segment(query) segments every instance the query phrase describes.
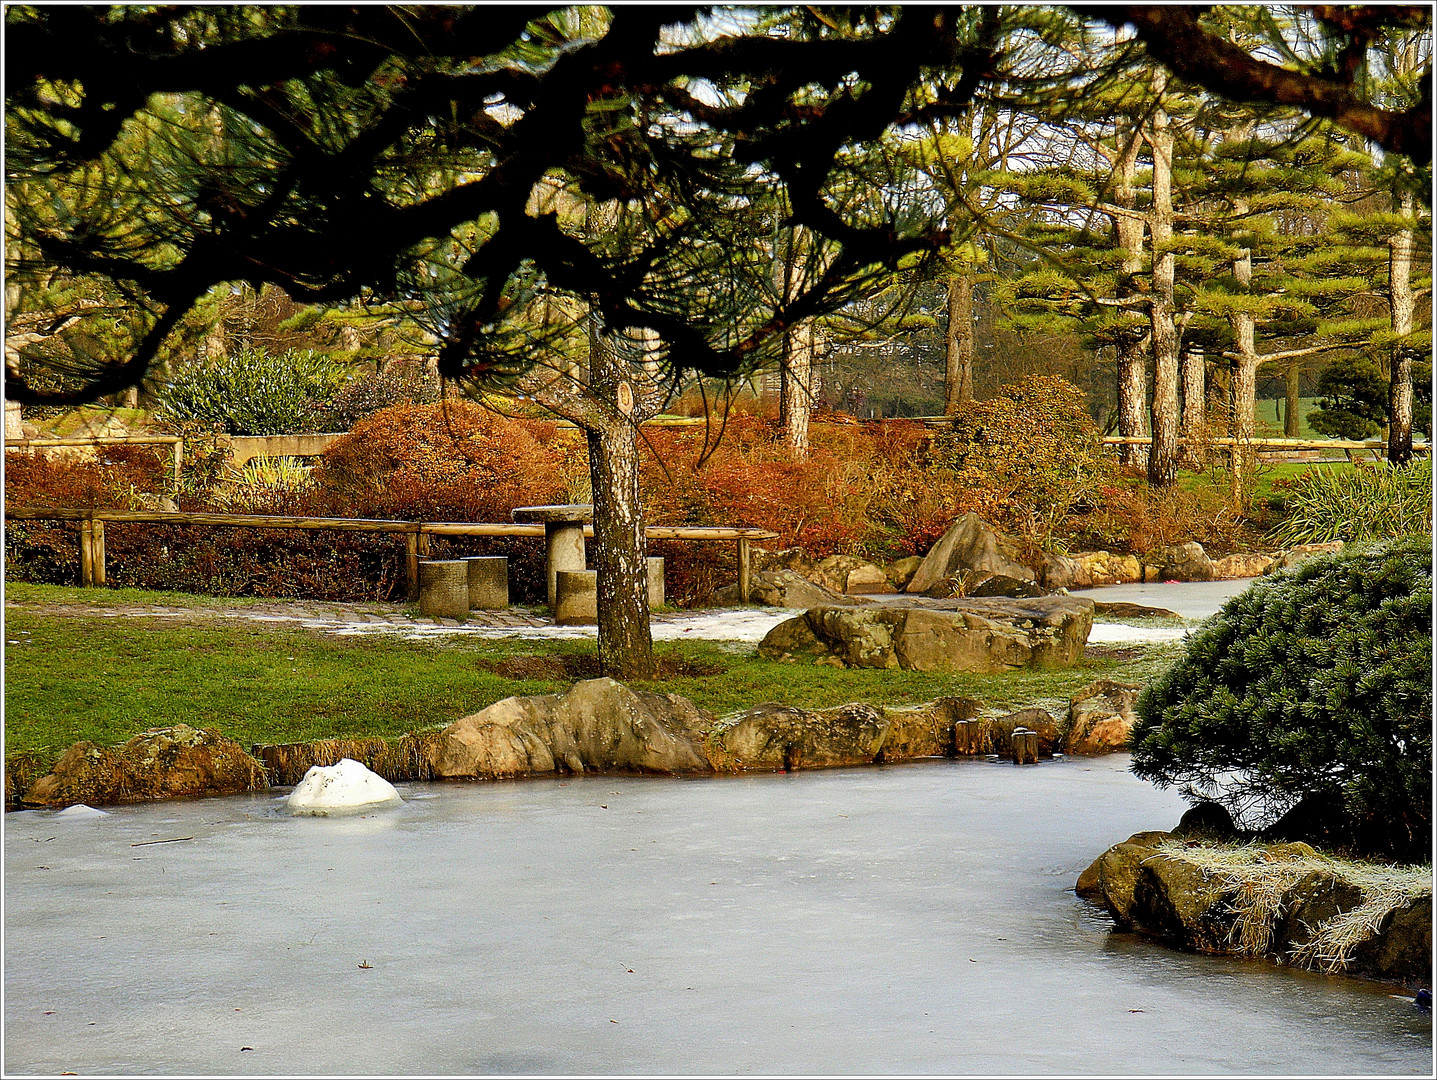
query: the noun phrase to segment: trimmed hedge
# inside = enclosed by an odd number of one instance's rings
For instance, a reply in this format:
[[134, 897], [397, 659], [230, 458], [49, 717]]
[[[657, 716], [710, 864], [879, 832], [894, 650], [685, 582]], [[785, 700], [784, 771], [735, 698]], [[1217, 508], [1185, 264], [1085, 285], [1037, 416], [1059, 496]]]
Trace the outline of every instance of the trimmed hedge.
[[1302, 802], [1332, 818], [1331, 839], [1358, 852], [1418, 861], [1431, 856], [1432, 690], [1432, 551], [1427, 540], [1406, 540], [1308, 561], [1256, 584], [1232, 600], [1190, 638], [1185, 655], [1139, 697], [1131, 743], [1133, 772], [1162, 786], [1181, 784], [1189, 798], [1223, 802], [1239, 821], [1261, 822]]

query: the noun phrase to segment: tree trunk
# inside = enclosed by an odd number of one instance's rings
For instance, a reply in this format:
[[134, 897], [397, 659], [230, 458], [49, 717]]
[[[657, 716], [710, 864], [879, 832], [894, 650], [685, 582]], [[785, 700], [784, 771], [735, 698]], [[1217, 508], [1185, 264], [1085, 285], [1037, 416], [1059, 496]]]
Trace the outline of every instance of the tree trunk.
[[[1412, 457], [1413, 389], [1412, 378], [1412, 350], [1409, 338], [1412, 332], [1415, 302], [1411, 282], [1411, 269], [1414, 247], [1414, 236], [1412, 228], [1404, 228], [1390, 238], [1389, 280], [1391, 307], [1391, 326], [1395, 338], [1390, 365], [1389, 403], [1388, 461], [1394, 465], [1406, 465]], [[1412, 192], [1402, 192], [1399, 202], [1399, 213], [1410, 222], [1414, 217], [1414, 200]]]
[[962, 271], [951, 275], [948, 280], [944, 415], [953, 416], [960, 406], [972, 399], [972, 362], [974, 350], [973, 319], [973, 294], [975, 270], [966, 263]]
[[[1118, 374], [1118, 394], [1119, 434], [1126, 438], [1139, 438], [1146, 434], [1146, 338], [1133, 313], [1127, 312], [1125, 321], [1134, 323], [1119, 330], [1116, 343]], [[1119, 215], [1114, 218], [1115, 240], [1122, 254], [1116, 294], [1120, 300], [1137, 294], [1136, 277], [1142, 268], [1143, 220], [1135, 216]], [[1117, 163], [1115, 197], [1118, 206], [1131, 211], [1136, 209], [1136, 170], [1139, 141], [1136, 125], [1126, 136], [1128, 140]], [[1124, 443], [1120, 448], [1120, 460], [1123, 465], [1140, 466], [1146, 463], [1146, 449], [1140, 445]], [[1125, 137], [1120, 125], [1117, 134], [1119, 140]]]
[[[1149, 217], [1149, 229], [1153, 245], [1152, 295], [1149, 307], [1154, 365], [1152, 416], [1152, 436], [1148, 461], [1148, 480], [1152, 486], [1166, 486], [1176, 481], [1179, 425], [1178, 388], [1178, 337], [1175, 321], [1175, 258], [1168, 246], [1172, 235], [1174, 219], [1171, 192], [1174, 138], [1165, 109], [1159, 104], [1153, 110], [1150, 135], [1153, 163], [1152, 206]], [[1153, 91], [1160, 103], [1167, 76], [1160, 71], [1153, 75]]]
[[1286, 372], [1286, 395], [1284, 421], [1284, 435], [1288, 438], [1298, 438], [1300, 431], [1300, 390], [1301, 364], [1300, 360], [1293, 360], [1289, 365]]
[[1199, 346], [1190, 346], [1182, 352], [1181, 380], [1182, 388], [1182, 407], [1181, 434], [1184, 441], [1186, 458], [1195, 462], [1205, 462], [1207, 457], [1208, 429], [1206, 406], [1206, 373], [1204, 352]]
[[597, 574], [598, 649], [602, 675], [621, 680], [651, 679], [655, 675], [648, 600], [646, 546], [639, 478], [639, 452], [636, 426], [625, 417], [587, 431], [593, 504], [594, 541], [590, 557]]
[[[1248, 477], [1251, 471], [1252, 455], [1250, 444], [1255, 434], [1255, 408], [1257, 373], [1262, 358], [1256, 353], [1254, 316], [1249, 310], [1235, 310], [1230, 317], [1237, 355], [1232, 372], [1229, 435], [1234, 441], [1231, 448], [1230, 493], [1232, 505], [1240, 511], [1247, 508]], [[1244, 247], [1233, 261], [1234, 278], [1244, 294], [1250, 295], [1252, 272], [1251, 250]], [[1236, 204], [1239, 211], [1246, 209], [1240, 201]]]
[[809, 453], [809, 427], [813, 396], [813, 382], [815, 331], [811, 324], [804, 324], [794, 328], [785, 338], [785, 353], [780, 372], [780, 418], [785, 443], [794, 459], [800, 461], [807, 460]]

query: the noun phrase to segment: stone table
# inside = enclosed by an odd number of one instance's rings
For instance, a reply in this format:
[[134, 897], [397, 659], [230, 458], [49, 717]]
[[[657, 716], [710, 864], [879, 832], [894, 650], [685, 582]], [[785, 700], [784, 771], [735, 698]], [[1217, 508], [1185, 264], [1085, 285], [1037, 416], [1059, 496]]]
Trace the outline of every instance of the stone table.
[[559, 571], [581, 571], [586, 569], [584, 525], [592, 520], [593, 507], [587, 503], [515, 508], [512, 512], [513, 521], [521, 523], [541, 522], [545, 525], [547, 600], [551, 612], [556, 610], [556, 576]]

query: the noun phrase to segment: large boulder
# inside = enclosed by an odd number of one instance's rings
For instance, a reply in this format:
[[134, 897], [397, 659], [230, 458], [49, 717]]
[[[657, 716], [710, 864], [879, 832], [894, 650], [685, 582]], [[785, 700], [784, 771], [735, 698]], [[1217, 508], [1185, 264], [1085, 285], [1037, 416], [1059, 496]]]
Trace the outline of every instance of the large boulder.
[[1133, 709], [1140, 686], [1104, 679], [1093, 682], [1072, 697], [1063, 727], [1063, 744], [1065, 752], [1080, 755], [1098, 755], [1125, 750], [1135, 719]]
[[[750, 579], [750, 602], [781, 608], [806, 608], [822, 605], [857, 605], [871, 603], [865, 599], [847, 596], [808, 579], [791, 569], [760, 571]], [[721, 603], [738, 601], [737, 585], [715, 591], [715, 599]]]
[[1092, 623], [1093, 603], [1083, 598], [1057, 596], [1026, 599], [973, 599], [916, 607], [884, 607], [859, 611], [821, 606], [775, 627], [759, 645], [760, 656], [782, 660], [807, 659], [849, 667], [890, 668], [925, 671], [996, 672], [1036, 666], [1067, 667], [1081, 659]]
[[1068, 588], [1083, 588], [1143, 581], [1143, 563], [1134, 556], [1098, 551], [1081, 553], [1065, 556], [1048, 553], [1044, 554], [1040, 577], [1043, 585], [1049, 589]]
[[680, 695], [637, 693], [610, 678], [578, 682], [565, 694], [507, 698], [450, 725], [442, 733], [435, 750], [435, 776], [496, 778], [557, 772], [624, 771], [670, 774], [711, 771], [700, 744], [712, 718]]
[[1159, 548], [1150, 558], [1150, 562], [1158, 566], [1158, 575], [1161, 580], [1190, 581], [1210, 581], [1215, 577], [1213, 564], [1200, 543], [1191, 542]]
[[963, 569], [939, 581], [925, 592], [926, 596], [939, 599], [977, 597], [1031, 597], [1047, 595], [1047, 590], [1033, 582], [987, 571]]
[[881, 709], [861, 702], [830, 709], [810, 710], [791, 705], [764, 703], [718, 722], [705, 738], [705, 751], [714, 768], [725, 771], [768, 770], [847, 766], [947, 755], [951, 751], [953, 723], [976, 716], [979, 703], [967, 698], [945, 698], [913, 708]]
[[1277, 561], [1274, 556], [1258, 553], [1238, 553], [1212, 560], [1214, 580], [1231, 580], [1257, 577], [1267, 573]]
[[896, 592], [905, 590], [907, 585], [924, 561], [923, 556], [914, 555], [899, 559], [888, 565], [883, 571]]
[[1280, 961], [1430, 986], [1432, 967], [1432, 905], [1430, 881], [1411, 873], [1405, 885], [1383, 880], [1392, 870], [1365, 885], [1366, 876], [1322, 855], [1304, 842], [1270, 844], [1255, 848], [1230, 843], [1211, 847], [1164, 832], [1140, 833], [1107, 850], [1079, 876], [1075, 892], [1106, 907], [1120, 930], [1137, 929], [1183, 949], [1268, 957]]
[[157, 800], [186, 796], [227, 795], [269, 788], [264, 767], [237, 742], [211, 729], [199, 729], [184, 724], [146, 731], [118, 747], [102, 748], [87, 740], [71, 746], [48, 773], [34, 782], [20, 801], [29, 806], [65, 806], [81, 803], [91, 806]]
[[1329, 542], [1301, 545], [1277, 553], [1274, 557], [1274, 561], [1264, 573], [1271, 573], [1292, 567], [1307, 559], [1319, 556], [1335, 554], [1343, 550], [1344, 544], [1341, 540]]
[[857, 556], [838, 554], [821, 559], [814, 567], [818, 582], [838, 594], [885, 593], [897, 591], [889, 584], [886, 574], [874, 564]]
[[960, 570], [980, 570], [1027, 582], [1037, 581], [1034, 571], [1023, 563], [1021, 548], [1015, 539], [999, 532], [977, 515], [971, 512], [961, 515], [935, 544], [905, 587], [905, 591], [911, 594], [924, 594], [944, 579], [950, 577]]

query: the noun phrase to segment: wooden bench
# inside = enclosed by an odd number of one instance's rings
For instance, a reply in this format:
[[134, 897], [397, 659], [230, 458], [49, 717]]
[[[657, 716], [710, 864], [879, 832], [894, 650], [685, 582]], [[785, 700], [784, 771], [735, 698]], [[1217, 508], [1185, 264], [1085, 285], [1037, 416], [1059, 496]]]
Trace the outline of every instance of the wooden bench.
[[[104, 528], [106, 522], [193, 526], [393, 533], [405, 536], [407, 593], [410, 600], [418, 599], [419, 560], [428, 556], [431, 536], [544, 537], [544, 524], [432, 522], [292, 516], [69, 508], [6, 508], [4, 513], [6, 520], [77, 521], [80, 526], [81, 583], [85, 586], [103, 585], [106, 581]], [[649, 526], [645, 531], [649, 540], [736, 541], [740, 596], [746, 603], [750, 595], [750, 546], [754, 541], [777, 539], [777, 532], [756, 528], [716, 526]], [[585, 537], [593, 538], [592, 526], [584, 526]]]

